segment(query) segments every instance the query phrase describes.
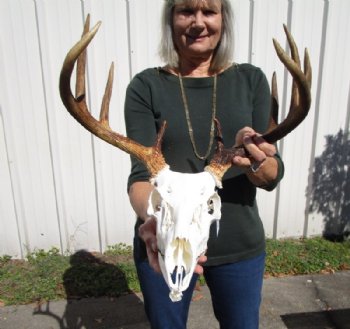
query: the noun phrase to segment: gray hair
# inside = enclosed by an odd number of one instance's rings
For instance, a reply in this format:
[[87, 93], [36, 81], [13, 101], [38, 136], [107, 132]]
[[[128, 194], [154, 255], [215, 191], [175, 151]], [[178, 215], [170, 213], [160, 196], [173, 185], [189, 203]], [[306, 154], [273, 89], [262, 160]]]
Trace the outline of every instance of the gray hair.
[[[232, 59], [234, 44], [233, 19], [233, 13], [230, 2], [229, 0], [221, 0], [223, 22], [221, 38], [214, 55], [211, 65], [211, 70], [216, 71], [225, 67], [231, 63]], [[176, 3], [181, 3], [187, 0], [166, 0], [163, 5], [161, 25], [161, 39], [159, 47], [159, 56], [165, 63], [173, 67], [178, 67], [179, 63], [178, 54], [174, 46], [172, 30], [172, 24], [173, 10]]]

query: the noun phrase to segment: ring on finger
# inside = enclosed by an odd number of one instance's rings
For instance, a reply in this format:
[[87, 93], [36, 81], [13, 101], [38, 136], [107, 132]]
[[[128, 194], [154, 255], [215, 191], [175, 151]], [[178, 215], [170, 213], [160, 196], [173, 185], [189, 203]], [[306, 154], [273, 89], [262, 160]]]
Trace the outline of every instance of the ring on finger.
[[250, 166], [250, 171], [253, 173], [257, 173], [261, 168], [263, 164], [263, 163], [265, 160], [261, 161], [256, 161], [252, 162], [252, 164]]

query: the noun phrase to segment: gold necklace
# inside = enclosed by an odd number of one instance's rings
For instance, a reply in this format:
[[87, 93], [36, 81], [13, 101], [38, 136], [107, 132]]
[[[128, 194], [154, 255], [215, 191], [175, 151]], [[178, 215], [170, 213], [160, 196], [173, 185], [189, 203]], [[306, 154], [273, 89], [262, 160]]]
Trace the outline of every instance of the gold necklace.
[[204, 156], [202, 156], [198, 153], [194, 138], [192, 125], [191, 122], [190, 118], [188, 105], [183, 83], [182, 77], [179, 71], [178, 75], [180, 84], [182, 100], [183, 100], [184, 107], [186, 118], [189, 134], [190, 138], [193, 148], [195, 154], [198, 159], [204, 160], [209, 156], [212, 146], [214, 138], [215, 126], [214, 121], [216, 114], [216, 103], [217, 79], [217, 75], [214, 75], [213, 97], [212, 100], [212, 115], [210, 133], [210, 138], [208, 148]]

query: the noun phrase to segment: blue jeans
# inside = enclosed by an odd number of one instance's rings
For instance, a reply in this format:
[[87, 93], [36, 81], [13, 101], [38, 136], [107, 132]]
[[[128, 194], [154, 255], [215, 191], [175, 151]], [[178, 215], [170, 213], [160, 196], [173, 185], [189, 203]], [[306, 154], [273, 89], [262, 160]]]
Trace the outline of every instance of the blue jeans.
[[147, 261], [143, 261], [143, 262], [136, 264], [140, 284], [144, 299], [144, 305], [146, 313], [152, 329], [185, 329], [192, 295], [198, 276], [194, 275], [191, 281], [190, 287], [183, 293], [182, 300], [178, 302], [172, 302], [169, 297], [169, 288], [161, 274], [155, 272], [149, 265]]
[[[255, 258], [231, 264], [216, 266], [204, 267], [204, 274], [211, 293], [214, 313], [220, 324], [220, 329], [258, 329], [259, 323], [259, 310], [264, 269], [265, 258], [265, 254]], [[189, 288], [183, 294], [182, 300], [178, 302], [172, 302], [169, 297], [169, 289], [161, 274], [156, 273], [149, 265], [146, 259], [138, 257], [136, 251], [135, 256], [135, 262], [142, 291], [144, 298], [145, 311], [153, 329], [185, 329], [192, 295], [198, 276], [194, 274]], [[138, 249], [138, 242], [134, 245]]]
[[211, 294], [212, 302], [215, 315], [220, 324], [220, 329], [259, 329], [259, 311], [261, 300], [261, 293], [263, 280], [265, 261], [265, 253], [252, 259], [241, 261], [235, 263], [216, 266], [205, 267], [204, 271], [204, 275]]

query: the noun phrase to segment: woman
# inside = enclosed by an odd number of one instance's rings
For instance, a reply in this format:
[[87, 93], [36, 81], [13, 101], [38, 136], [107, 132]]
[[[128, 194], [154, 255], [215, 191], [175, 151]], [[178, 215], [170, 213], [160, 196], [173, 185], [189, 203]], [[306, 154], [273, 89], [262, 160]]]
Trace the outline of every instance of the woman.
[[[230, 63], [232, 48], [232, 11], [228, 0], [173, 0], [164, 2], [162, 24], [162, 36], [160, 54], [167, 66], [147, 69], [134, 77], [127, 90], [125, 106], [125, 116], [128, 136], [146, 146], [153, 145], [160, 125], [165, 119], [168, 123], [162, 146], [162, 151], [166, 161], [175, 172], [201, 172], [212, 156], [215, 148], [211, 131], [213, 118], [217, 117], [221, 123], [225, 146], [244, 145], [250, 154], [249, 158], [235, 157], [233, 167], [223, 177], [223, 189], [219, 191], [222, 203], [222, 214], [218, 237], [214, 227], [210, 235], [206, 257], [201, 258], [196, 273], [203, 273], [211, 293], [215, 316], [220, 323], [220, 328], [258, 328], [259, 309], [265, 257], [265, 238], [255, 199], [257, 186], [271, 191], [283, 176], [283, 164], [276, 152], [275, 147], [262, 139], [258, 134], [267, 130], [270, 107], [270, 93], [266, 78], [260, 69], [248, 64], [239, 65]], [[141, 163], [132, 158], [132, 169], [128, 184], [130, 200], [138, 218], [135, 228], [134, 255], [146, 309], [152, 328], [186, 328], [189, 305], [197, 276], [193, 277], [191, 285], [185, 292], [181, 302], [172, 303], [168, 296], [169, 290], [160, 272], [157, 257], [157, 245], [155, 235], [155, 219], [148, 217], [146, 212], [149, 195], [153, 188], [148, 181], [150, 175]]]

